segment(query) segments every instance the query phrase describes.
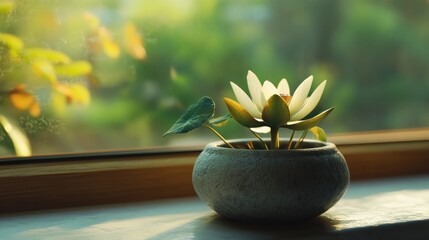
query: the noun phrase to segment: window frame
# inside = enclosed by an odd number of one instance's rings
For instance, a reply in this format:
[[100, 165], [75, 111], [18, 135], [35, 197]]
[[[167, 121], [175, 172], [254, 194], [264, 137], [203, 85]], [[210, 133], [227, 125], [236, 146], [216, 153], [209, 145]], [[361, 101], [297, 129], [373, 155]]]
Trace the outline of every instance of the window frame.
[[[0, 159], [0, 213], [95, 205], [120, 203], [195, 196], [192, 184], [192, 170], [195, 159], [202, 150], [203, 146], [184, 148], [163, 148], [148, 150], [131, 149], [127, 150], [39, 156], [23, 158], [12, 157]], [[340, 151], [345, 157], [350, 170], [351, 180], [353, 181], [421, 174], [429, 174], [429, 128], [387, 131], [365, 132], [344, 134], [330, 137], [329, 141], [335, 143]]]

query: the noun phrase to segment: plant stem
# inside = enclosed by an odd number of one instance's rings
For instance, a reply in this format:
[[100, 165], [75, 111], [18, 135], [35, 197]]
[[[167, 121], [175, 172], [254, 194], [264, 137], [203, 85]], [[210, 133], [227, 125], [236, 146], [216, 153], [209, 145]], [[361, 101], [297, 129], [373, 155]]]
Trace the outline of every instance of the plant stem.
[[271, 149], [278, 149], [280, 148], [279, 135], [279, 128], [271, 128]]
[[296, 149], [298, 148], [300, 144], [304, 141], [304, 139], [306, 136], [308, 132], [308, 130], [305, 130], [302, 135], [296, 143], [294, 147]]
[[262, 143], [267, 151], [268, 149], [268, 147], [261, 137], [249, 128], [249, 129], [255, 137], [259, 139]]
[[294, 137], [296, 131], [294, 129], [293, 131], [289, 141], [288, 148], [289, 149], [291, 149], [293, 137]]
[[229, 147], [233, 149], [235, 148], [225, 140], [226, 139], [222, 137], [215, 129], [210, 126], [206, 124], [203, 125], [205, 126], [209, 129], [216, 135]]

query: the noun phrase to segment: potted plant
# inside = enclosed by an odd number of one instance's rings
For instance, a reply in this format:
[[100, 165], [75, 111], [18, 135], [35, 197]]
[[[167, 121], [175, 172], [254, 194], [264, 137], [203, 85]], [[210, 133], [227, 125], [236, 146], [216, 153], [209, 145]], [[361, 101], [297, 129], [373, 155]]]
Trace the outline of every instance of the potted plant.
[[[326, 135], [322, 129], [316, 126], [334, 109], [328, 109], [308, 119], [304, 119], [317, 105], [322, 95], [326, 82], [322, 82], [308, 98], [313, 79], [312, 75], [305, 79], [291, 96], [287, 80], [283, 78], [276, 88], [269, 80], [261, 84], [255, 73], [248, 71], [247, 80], [250, 96], [232, 81], [231, 85], [238, 102], [228, 98], [224, 98], [230, 114], [214, 119], [215, 103], [210, 97], [203, 97], [195, 104], [190, 106], [187, 110], [165, 134], [176, 133], [185, 133], [203, 125], [216, 134], [222, 141], [208, 144], [197, 159], [194, 166], [192, 179], [194, 188], [198, 196], [220, 215], [232, 219], [244, 221], [289, 221], [310, 219], [323, 213], [335, 204], [344, 194], [349, 184], [349, 171], [344, 158], [333, 143], [326, 142]], [[225, 140], [214, 128], [224, 125], [231, 117], [252, 132], [254, 139], [245, 139]], [[279, 129], [288, 129], [292, 131], [290, 138], [284, 139], [279, 137]], [[305, 139], [308, 132], [313, 133], [318, 140]], [[264, 139], [259, 136], [260, 133], [270, 133], [270, 139]], [[301, 137], [294, 138], [296, 131], [302, 131]]]

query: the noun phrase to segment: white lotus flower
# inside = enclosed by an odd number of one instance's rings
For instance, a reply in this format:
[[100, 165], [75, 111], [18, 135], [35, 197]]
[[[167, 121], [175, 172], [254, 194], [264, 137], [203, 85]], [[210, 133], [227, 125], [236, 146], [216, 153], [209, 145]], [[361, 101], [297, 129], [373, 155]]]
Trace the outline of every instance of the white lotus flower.
[[[231, 81], [231, 86], [238, 101], [249, 114], [258, 121], [262, 121], [262, 112], [267, 100], [272, 96], [276, 94], [282, 97], [288, 105], [290, 114], [290, 119], [288, 123], [300, 120], [309, 114], [317, 105], [322, 95], [326, 84], [326, 80], [321, 83], [308, 98], [313, 79], [313, 76], [310, 76], [301, 83], [295, 91], [293, 95], [291, 95], [289, 85], [286, 79], [281, 80], [277, 87], [267, 79], [262, 85], [257, 76], [253, 72], [249, 70], [247, 76], [247, 81], [250, 97], [237, 85]], [[252, 128], [252, 130], [259, 132], [269, 132], [269, 127], [261, 127], [259, 128]]]

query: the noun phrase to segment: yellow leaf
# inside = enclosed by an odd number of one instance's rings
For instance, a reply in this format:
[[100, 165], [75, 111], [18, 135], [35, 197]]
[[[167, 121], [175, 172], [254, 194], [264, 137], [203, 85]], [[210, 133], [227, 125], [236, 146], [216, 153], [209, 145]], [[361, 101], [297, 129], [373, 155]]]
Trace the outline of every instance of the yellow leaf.
[[30, 106], [29, 111], [30, 115], [34, 116], [32, 117], [37, 117], [41, 115], [41, 108], [37, 101], [35, 102]]
[[22, 40], [18, 37], [14, 35], [5, 33], [0, 33], [0, 44], [2, 44], [4, 45], [11, 50], [19, 51], [23, 48], [24, 44]]
[[9, 95], [12, 105], [16, 108], [20, 110], [28, 110], [31, 115], [35, 117], [40, 116], [41, 112], [41, 109], [39, 104], [35, 97], [29, 93], [25, 91], [24, 87], [22, 84], [18, 84], [9, 94]]
[[66, 112], [67, 101], [68, 101], [67, 97], [64, 97], [64, 95], [62, 93], [53, 91], [55, 92], [52, 92], [51, 99], [52, 99], [50, 103], [56, 114], [60, 116], [64, 116]]
[[134, 24], [130, 23], [128, 23], [124, 28], [125, 47], [129, 54], [135, 58], [141, 60], [145, 59], [146, 57], [146, 51], [143, 45], [143, 42], [141, 37], [137, 31], [137, 30]]
[[68, 76], [70, 77], [81, 76], [86, 75], [92, 72], [92, 67], [90, 63], [86, 61], [78, 61], [62, 65], [58, 65], [54, 67], [55, 71], [58, 75]]
[[31, 148], [30, 143], [28, 139], [24, 133], [14, 124], [10, 121], [4, 115], [0, 115], [0, 123], [3, 127], [5, 131], [11, 139], [15, 149], [15, 151], [17, 155], [22, 157], [31, 155]]
[[90, 93], [86, 87], [84, 85], [80, 84], [74, 84], [69, 86], [61, 84], [59, 84], [55, 87], [56, 91], [66, 97], [64, 98], [63, 96], [63, 98], [67, 104], [75, 103], [83, 105], [88, 105], [90, 102], [91, 98]]
[[45, 78], [51, 82], [51, 84], [56, 84], [57, 82], [57, 78], [55, 70], [52, 64], [53, 63], [51, 63], [47, 61], [34, 61], [32, 64], [32, 68], [34, 73], [40, 76]]
[[100, 22], [99, 18], [89, 12], [84, 12], [83, 16], [86, 21], [87, 22], [90, 29], [94, 31], [100, 26]]
[[[64, 103], [66, 103], [70, 104], [73, 100], [73, 94], [69, 87], [63, 84], [58, 84], [54, 86], [55, 90], [63, 96]], [[56, 99], [59, 99], [58, 95], [57, 97], [56, 95]], [[65, 99], [64, 97], [65, 95]]]
[[12, 105], [16, 108], [20, 110], [27, 110], [31, 105], [34, 101], [34, 97], [30, 94], [26, 92], [25, 93], [24, 87], [22, 84], [18, 84], [12, 91], [10, 91], [9, 95]]
[[65, 54], [61, 52], [49, 49], [37, 48], [25, 48], [23, 52], [24, 56], [30, 61], [41, 60], [46, 61], [57, 64], [62, 64], [71, 62], [71, 59]]
[[106, 28], [102, 27], [98, 29], [98, 36], [99, 36], [103, 51], [104, 51], [106, 55], [112, 58], [116, 58], [119, 57], [120, 53], [120, 51], [119, 46], [115, 43], [111, 37], [109, 32]]
[[72, 93], [73, 97], [73, 101], [79, 104], [86, 105], [88, 105], [89, 104], [91, 99], [90, 94], [87, 88], [84, 86], [80, 84], [74, 84], [70, 86], [70, 89]]
[[320, 141], [327, 142], [327, 136], [325, 132], [322, 128], [316, 126], [309, 129], [309, 130], [316, 138], [317, 139]]

